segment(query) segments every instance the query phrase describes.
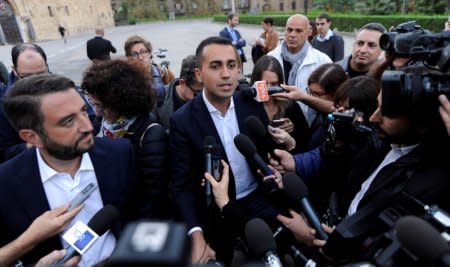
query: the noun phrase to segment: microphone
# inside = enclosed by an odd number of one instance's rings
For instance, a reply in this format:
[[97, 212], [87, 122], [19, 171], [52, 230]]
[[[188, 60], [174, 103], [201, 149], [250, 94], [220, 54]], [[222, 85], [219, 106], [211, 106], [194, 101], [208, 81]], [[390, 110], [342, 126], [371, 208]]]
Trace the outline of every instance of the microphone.
[[257, 147], [267, 147], [268, 151], [273, 158], [278, 159], [274, 152], [274, 149], [279, 148], [281, 148], [281, 146], [276, 144], [260, 119], [253, 115], [251, 115], [246, 118], [244, 122], [251, 138], [254, 140], [257, 145]]
[[[249, 137], [243, 134], [238, 134], [234, 139], [235, 144], [240, 153], [244, 155], [244, 157], [252, 162], [257, 168], [261, 170], [264, 176], [274, 175], [272, 171], [257, 152], [256, 148], [254, 144]], [[266, 179], [264, 182], [267, 191], [271, 193], [278, 190], [278, 186], [274, 179]]]
[[223, 149], [221, 145], [219, 144], [217, 144], [213, 146], [212, 151], [212, 164], [211, 162], [212, 167], [212, 171], [211, 175], [217, 180], [215, 181], [220, 181], [221, 179], [222, 168], [221, 161], [223, 153]]
[[282, 87], [276, 86], [268, 86], [266, 81], [256, 81], [253, 85], [252, 87], [245, 85], [240, 86], [240, 89], [246, 96], [251, 97], [258, 102], [266, 102], [270, 99], [270, 95], [277, 93], [285, 92], [285, 91]]
[[420, 218], [413, 216], [405, 216], [398, 220], [395, 227], [397, 237], [401, 244], [420, 259], [439, 264], [434, 266], [450, 266], [450, 247], [440, 234], [431, 224]]
[[307, 197], [308, 193], [308, 189], [302, 180], [294, 173], [286, 173], [283, 177], [283, 182], [285, 191], [288, 197], [292, 200], [296, 200], [300, 199], [300, 204], [304, 213], [312, 227], [316, 230], [316, 233], [319, 238], [323, 240], [327, 240], [328, 236], [322, 228], [319, 218], [316, 213], [314, 209], [310, 203]]
[[[106, 205], [95, 214], [89, 221], [87, 226], [99, 236], [102, 236], [105, 232], [109, 230], [114, 222], [119, 219], [119, 212], [116, 207], [110, 205]], [[70, 245], [66, 247], [67, 254], [63, 258], [56, 263], [56, 266], [59, 266], [63, 264], [71, 258], [80, 254]]]
[[266, 267], [282, 267], [281, 261], [276, 254], [276, 244], [274, 239], [273, 234], [269, 226], [261, 219], [256, 218], [247, 222], [245, 229], [245, 235], [248, 246], [251, 251], [258, 257], [262, 258], [264, 262]]
[[[213, 148], [216, 143], [216, 141], [215, 137], [211, 136], [206, 136], [204, 139], [204, 144], [203, 148], [204, 152], [205, 168], [205, 172], [207, 172], [213, 175], [212, 158]], [[209, 207], [213, 200], [211, 184], [210, 184], [207, 180], [205, 184], [207, 206]]]
[[295, 266], [314, 266], [315, 262], [313, 260], [309, 259], [294, 245], [295, 243], [295, 238], [293, 237], [292, 232], [287, 229], [284, 225], [280, 225], [276, 230], [273, 235], [277, 245], [282, 247], [281, 250], [286, 249], [296, 262]]

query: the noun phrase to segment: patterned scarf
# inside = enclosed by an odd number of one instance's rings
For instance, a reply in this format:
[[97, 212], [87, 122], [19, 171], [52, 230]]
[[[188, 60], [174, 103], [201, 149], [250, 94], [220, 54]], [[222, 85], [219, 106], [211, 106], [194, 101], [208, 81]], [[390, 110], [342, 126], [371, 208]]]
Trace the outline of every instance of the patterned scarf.
[[287, 46], [285, 42], [283, 42], [281, 49], [282, 49], [281, 54], [284, 60], [288, 61], [292, 66], [291, 70], [290, 71], [288, 81], [288, 85], [295, 85], [296, 78], [298, 70], [300, 67], [303, 61], [306, 56], [307, 52], [311, 46], [307, 39], [304, 43], [303, 47], [297, 53], [293, 54], [292, 53], [288, 51]]
[[129, 119], [123, 116], [116, 120], [117, 121], [110, 122], [103, 119], [102, 124], [102, 130], [103, 136], [110, 138], [120, 138], [124, 136], [128, 131], [128, 128], [135, 122], [136, 118], [136, 117], [131, 118]]

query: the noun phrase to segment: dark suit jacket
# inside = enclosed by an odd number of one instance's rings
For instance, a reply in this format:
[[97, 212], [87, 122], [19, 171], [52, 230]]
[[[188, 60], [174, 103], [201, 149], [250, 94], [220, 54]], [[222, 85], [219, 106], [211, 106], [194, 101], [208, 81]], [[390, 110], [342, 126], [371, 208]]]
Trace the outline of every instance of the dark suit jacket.
[[[50, 208], [40, 177], [35, 148], [31, 148], [0, 166], [0, 241], [2, 245], [12, 241], [27, 229], [35, 219]], [[96, 138], [95, 143], [89, 154], [95, 170], [100, 192], [104, 205], [111, 204], [119, 208], [123, 217], [122, 224], [132, 218], [128, 213], [136, 207], [125, 209], [130, 205], [134, 205], [129, 196], [135, 183], [134, 166], [134, 152], [131, 144], [125, 139], [110, 140], [105, 138]], [[41, 243], [21, 259], [26, 264], [35, 262], [55, 249], [61, 249], [60, 237], [56, 236]], [[111, 229], [117, 235], [122, 227], [120, 222]]]
[[[234, 46], [239, 52], [244, 63], [246, 60], [245, 54], [243, 48], [244, 47], [246, 46], [246, 42], [245, 40], [241, 40], [241, 41], [238, 41]], [[233, 39], [231, 35], [227, 29], [227, 27], [224, 28], [224, 29], [220, 31], [219, 36], [231, 40], [229, 41], [233, 41]], [[239, 40], [241, 39], [241, 36], [239, 31], [235, 29], [234, 30], [238, 39]]]
[[[179, 209], [182, 220], [191, 228], [195, 226], [203, 226], [204, 221], [206, 202], [205, 192], [201, 184], [204, 174], [205, 169], [203, 148], [204, 138], [207, 136], [214, 136], [217, 142], [223, 146], [208, 110], [200, 93], [196, 97], [183, 106], [172, 115], [170, 123], [170, 136], [169, 140], [171, 155], [172, 187], [172, 192], [174, 200]], [[268, 119], [262, 104], [247, 98], [238, 92], [233, 96], [240, 133], [248, 134], [244, 121], [248, 116], [252, 115], [257, 116], [266, 126], [268, 123]], [[235, 198], [235, 189], [234, 180], [230, 170], [230, 184], [229, 189], [231, 199]], [[222, 157], [227, 161], [226, 154]]]
[[115, 53], [116, 53], [116, 48], [112, 45], [110, 41], [103, 38], [99, 36], [97, 36], [87, 41], [87, 55], [90, 60], [99, 59], [97, 60], [102, 60], [109, 59], [110, 57], [110, 52]]

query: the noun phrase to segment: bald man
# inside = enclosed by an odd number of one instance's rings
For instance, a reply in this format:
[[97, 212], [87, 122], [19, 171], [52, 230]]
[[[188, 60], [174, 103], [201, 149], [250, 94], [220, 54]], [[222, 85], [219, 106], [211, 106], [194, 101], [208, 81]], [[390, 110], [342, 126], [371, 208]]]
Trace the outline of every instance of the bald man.
[[[287, 21], [284, 36], [284, 42], [268, 54], [274, 56], [279, 61], [282, 66], [284, 75], [284, 83], [288, 85], [295, 86], [287, 88], [290, 93], [283, 95], [290, 99], [297, 100], [301, 107], [309, 126], [317, 115], [315, 110], [326, 111], [332, 106], [332, 102], [312, 96], [307, 93], [307, 81], [310, 74], [318, 67], [323, 64], [332, 62], [330, 58], [325, 54], [313, 48], [309, 42], [308, 37], [310, 33], [308, 18], [299, 14], [291, 16]], [[294, 87], [299, 92], [292, 92]]]
[[98, 27], [95, 31], [96, 36], [92, 39], [88, 40], [86, 48], [87, 48], [87, 54], [88, 58], [92, 61], [97, 60], [101, 60], [101, 61], [110, 59], [110, 52], [113, 53], [117, 53], [116, 49], [109, 40], [104, 39], [104, 29]]

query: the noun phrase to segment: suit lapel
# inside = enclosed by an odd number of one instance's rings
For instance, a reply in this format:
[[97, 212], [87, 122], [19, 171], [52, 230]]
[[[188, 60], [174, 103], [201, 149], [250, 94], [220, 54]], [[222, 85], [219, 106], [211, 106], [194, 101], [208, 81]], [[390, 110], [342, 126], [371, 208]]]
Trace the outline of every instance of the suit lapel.
[[23, 161], [27, 163], [28, 167], [26, 168], [22, 168], [14, 181], [17, 184], [13, 187], [17, 189], [17, 200], [19, 205], [23, 207], [30, 219], [30, 222], [39, 216], [50, 208], [44, 189], [41, 179], [38, 166], [36, 154], [36, 149], [32, 148], [27, 150], [23, 152]]

